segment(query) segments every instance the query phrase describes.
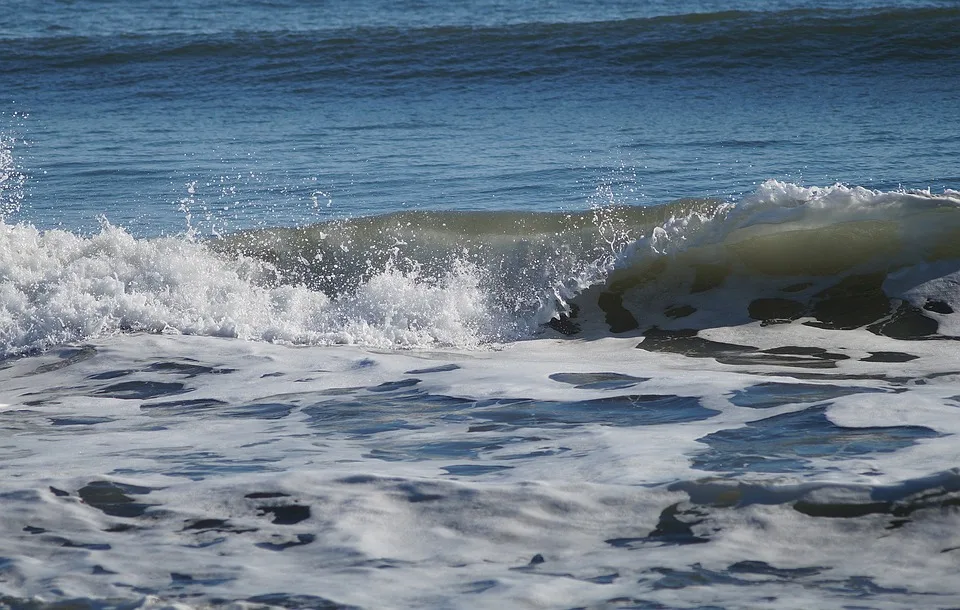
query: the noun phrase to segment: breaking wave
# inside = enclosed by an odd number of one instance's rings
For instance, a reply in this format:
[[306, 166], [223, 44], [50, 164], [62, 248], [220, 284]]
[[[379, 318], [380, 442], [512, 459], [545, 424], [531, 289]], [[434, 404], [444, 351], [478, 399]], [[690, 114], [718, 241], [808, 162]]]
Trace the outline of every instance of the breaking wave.
[[300, 344], [359, 344], [385, 348], [444, 346], [470, 348], [548, 333], [625, 333], [647, 329], [701, 327], [758, 320], [767, 323], [801, 320], [826, 328], [843, 329], [865, 327], [905, 338], [960, 334], [951, 314], [960, 307], [960, 192], [876, 191], [839, 185], [809, 188], [770, 180], [741, 201], [684, 200], [653, 207], [604, 207], [577, 213], [476, 212], [407, 212], [298, 227], [247, 231], [205, 242], [188, 236], [139, 239], [105, 221], [98, 235], [83, 236], [60, 230], [42, 231], [26, 223], [0, 225], [0, 353], [10, 356], [81, 339], [121, 332], [158, 332], [209, 335]]

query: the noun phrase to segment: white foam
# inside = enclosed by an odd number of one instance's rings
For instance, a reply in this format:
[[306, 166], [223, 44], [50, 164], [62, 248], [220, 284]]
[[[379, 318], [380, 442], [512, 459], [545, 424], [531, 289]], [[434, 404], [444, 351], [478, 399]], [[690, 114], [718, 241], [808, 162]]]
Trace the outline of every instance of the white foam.
[[[498, 351], [378, 350], [349, 346], [293, 347], [209, 337], [144, 334], [101, 338], [87, 347], [10, 361], [0, 374], [8, 437], [2, 447], [4, 513], [0, 525], [15, 582], [8, 582], [4, 593], [37, 599], [130, 598], [132, 585], [158, 592], [153, 604], [183, 593], [235, 600], [273, 592], [320, 596], [364, 607], [544, 607], [601, 605], [617, 596], [682, 607], [710, 602], [727, 607], [841, 607], [851, 599], [847, 579], [865, 578], [892, 591], [871, 594], [874, 605], [909, 608], [918, 598], [895, 592], [897, 587], [947, 598], [957, 594], [951, 548], [958, 545], [956, 512], [932, 508], [909, 515], [913, 522], [893, 530], [885, 513], [849, 518], [811, 517], [792, 508], [796, 499], [869, 505], [871, 488], [949, 469], [959, 459], [951, 436], [929, 438], [890, 454], [870, 454], [829, 461], [809, 472], [725, 474], [695, 470], [690, 460], [708, 449], [704, 436], [811, 406], [808, 401], [764, 410], [733, 405], [732, 395], [758, 384], [800, 382], [783, 366], [732, 367], [715, 361], [637, 350], [637, 339], [609, 338], [593, 341], [543, 339], [511, 344]], [[832, 399], [827, 418], [847, 428], [922, 425], [944, 434], [956, 433], [956, 353], [937, 342], [903, 343], [862, 331], [829, 331], [795, 324], [716, 329], [710, 338], [762, 346], [817, 345], [853, 356], [806, 384], [850, 384], [875, 391]], [[629, 394], [690, 396], [717, 413], [704, 419], [676, 424], [627, 426], [591, 422], [575, 425], [497, 420], [513, 429], [477, 429], [474, 406], [400, 400], [377, 410], [382, 392], [359, 389], [412, 377], [420, 380], [410, 388], [435, 397], [575, 402]], [[76, 495], [93, 480], [153, 487], [135, 501], [153, 505], [142, 518], [109, 516]], [[739, 562], [761, 562], [780, 570], [818, 568], [804, 577], [739, 572], [698, 587], [696, 569], [722, 573]], [[553, 373], [602, 373], [646, 379], [626, 388], [580, 387], [550, 378]], [[117, 383], [182, 382], [187, 393], [155, 398], [116, 398]], [[264, 505], [309, 505], [311, 516], [296, 524], [275, 524]], [[230, 408], [275, 404], [293, 405], [287, 417], [230, 416]], [[854, 361], [872, 350], [915, 352], [918, 359], [898, 365]], [[223, 400], [210, 411], [164, 411], [163, 403], [180, 400]], [[649, 536], [658, 528], [684, 530], [709, 544], [679, 544]], [[485, 474], [451, 474], [442, 468], [462, 464], [502, 468]], [[717, 488], [705, 501], [672, 484]], [[918, 383], [898, 382], [896, 394], [883, 373], [917, 377]], [[155, 365], [210, 366], [208, 374]], [[191, 529], [190, 525], [214, 518], [225, 524]], [[110, 548], [66, 547], [57, 539]], [[692, 580], [684, 586], [666, 586], [686, 573]], [[850, 374], [880, 374], [881, 378], [847, 380]], [[449, 456], [444, 447], [477, 447]], [[288, 494], [257, 500], [248, 493]], [[119, 524], [134, 524], [130, 531], [108, 531]], [[662, 515], [677, 511], [679, 526]], [[377, 429], [391, 420], [405, 425]], [[97, 575], [94, 565], [116, 574]]]
[[98, 235], [84, 237], [57, 230], [42, 232], [27, 224], [0, 224], [0, 353], [13, 354], [84, 338], [107, 335], [124, 330], [208, 335], [309, 344], [352, 343], [383, 347], [443, 345], [469, 347], [516, 332], [512, 317], [493, 310], [477, 269], [466, 264], [455, 265], [440, 281], [420, 277], [416, 270], [403, 272], [390, 268], [374, 276], [353, 293], [333, 302], [321, 293], [299, 286], [270, 286], [271, 266], [247, 257], [230, 258], [213, 253], [203, 244], [181, 236], [137, 240], [124, 230], [105, 223]]

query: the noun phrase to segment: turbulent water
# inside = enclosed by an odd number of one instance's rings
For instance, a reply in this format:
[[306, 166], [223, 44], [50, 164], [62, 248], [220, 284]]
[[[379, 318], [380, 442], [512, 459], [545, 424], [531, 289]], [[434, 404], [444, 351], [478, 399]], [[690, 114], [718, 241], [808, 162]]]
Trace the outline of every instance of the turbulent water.
[[773, 0], [654, 2], [331, 2], [253, 1], [218, 9], [193, 0], [61, 3], [39, 6], [13, 0], [0, 11], [0, 534], [0, 607], [40, 609], [199, 608], [948, 608], [960, 606], [960, 451], [960, 312], [960, 11], [953, 2]]

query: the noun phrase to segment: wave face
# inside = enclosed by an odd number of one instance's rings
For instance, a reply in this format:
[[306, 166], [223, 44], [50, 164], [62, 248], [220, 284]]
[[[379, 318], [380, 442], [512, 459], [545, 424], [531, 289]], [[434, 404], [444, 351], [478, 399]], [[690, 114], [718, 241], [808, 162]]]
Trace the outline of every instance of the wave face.
[[106, 223], [98, 234], [86, 237], [59, 230], [43, 232], [28, 224], [0, 224], [0, 345], [7, 356], [97, 335], [133, 331], [199, 334], [304, 344], [349, 343], [380, 347], [478, 346], [554, 331], [589, 336], [724, 325], [760, 320], [769, 324], [803, 319], [807, 324], [834, 329], [866, 328], [903, 339], [960, 335], [952, 314], [960, 305], [960, 192], [885, 192], [841, 186], [810, 188], [771, 181], [737, 204], [688, 199], [653, 208], [609, 207], [573, 214], [504, 212], [475, 213], [409, 212], [300, 227], [247, 231], [207, 242], [187, 237], [140, 239]]
[[633, 245], [603, 284], [591, 290], [612, 332], [657, 328], [699, 328], [760, 320], [767, 324], [806, 319], [805, 324], [839, 330], [860, 328], [901, 339], [956, 335], [958, 328], [951, 315], [960, 305], [958, 287], [960, 263], [960, 194], [951, 190], [937, 196], [927, 191], [885, 192], [839, 186], [812, 189], [770, 180], [740, 204], [719, 210], [713, 219], [704, 223], [699, 216], [675, 218]]
[[[371, 88], [402, 85], [405, 81], [468, 82], [479, 80], [521, 80], [607, 76], [612, 78], [755, 71], [770, 68], [808, 73], [869, 74], [888, 65], [937, 68], [960, 58], [960, 9], [949, 5], [923, 8], [800, 9], [767, 11], [723, 11], [595, 21], [444, 25], [414, 23], [404, 26], [348, 25], [303, 30], [293, 27], [277, 30], [239, 23], [227, 31], [146, 29], [98, 34], [56, 31], [48, 36], [0, 37], [0, 52], [4, 57], [0, 75], [24, 75], [95, 67], [109, 70], [105, 77], [120, 83], [139, 76], [155, 80], [186, 73], [205, 81], [267, 82], [274, 86], [308, 87], [313, 83], [360, 81]], [[167, 64], [176, 64], [179, 70], [167, 70]]]

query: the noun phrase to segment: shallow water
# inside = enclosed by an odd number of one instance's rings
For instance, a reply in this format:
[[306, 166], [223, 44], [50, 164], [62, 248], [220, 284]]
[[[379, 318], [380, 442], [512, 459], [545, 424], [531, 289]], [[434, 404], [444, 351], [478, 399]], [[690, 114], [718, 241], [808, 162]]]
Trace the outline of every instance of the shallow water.
[[[777, 362], [732, 365], [636, 350], [637, 339], [540, 339], [491, 351], [379, 352], [345, 346], [298, 348], [197, 337], [127, 335], [10, 361], [1, 374], [5, 387], [3, 464], [8, 577], [21, 584], [7, 603], [17, 606], [30, 596], [100, 608], [111, 599], [130, 599], [134, 606], [243, 603], [296, 607], [455, 605], [661, 607], [777, 605], [907, 607], [920, 597], [942, 607], [956, 602], [953, 580], [958, 478], [955, 467], [957, 355], [942, 342], [919, 342], [909, 347], [917, 358], [896, 368], [868, 360], [868, 352], [830, 344], [834, 331], [750, 327], [731, 331], [753, 341], [790, 342], [803, 335], [851, 356], [821, 381], [793, 377], [797, 369]], [[849, 330], [870, 349], [896, 342]]]

